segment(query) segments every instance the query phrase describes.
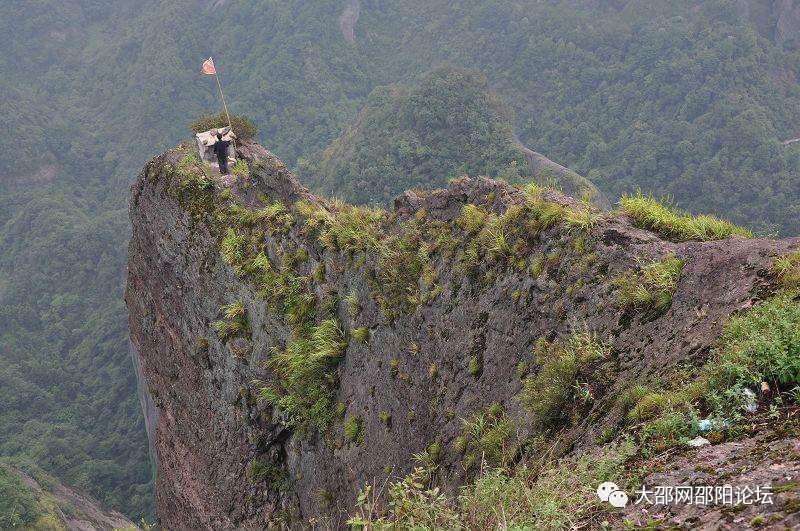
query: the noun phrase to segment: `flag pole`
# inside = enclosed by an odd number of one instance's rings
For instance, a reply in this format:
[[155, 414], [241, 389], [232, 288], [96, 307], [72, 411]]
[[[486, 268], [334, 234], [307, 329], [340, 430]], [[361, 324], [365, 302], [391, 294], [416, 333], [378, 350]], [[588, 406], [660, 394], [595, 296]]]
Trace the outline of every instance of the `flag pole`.
[[[214, 71], [214, 75], [217, 82], [219, 91], [223, 105], [226, 116], [228, 121], [231, 132], [233, 132], [231, 119], [230, 116], [222, 88], [218, 72], [215, 64]], [[235, 138], [232, 140], [234, 148], [234, 158], [235, 156], [236, 143]]]
[[224, 95], [218, 73], [215, 73], [215, 78], [217, 82], [219, 91], [226, 115], [227, 118], [232, 131], [232, 125], [230, 117]]

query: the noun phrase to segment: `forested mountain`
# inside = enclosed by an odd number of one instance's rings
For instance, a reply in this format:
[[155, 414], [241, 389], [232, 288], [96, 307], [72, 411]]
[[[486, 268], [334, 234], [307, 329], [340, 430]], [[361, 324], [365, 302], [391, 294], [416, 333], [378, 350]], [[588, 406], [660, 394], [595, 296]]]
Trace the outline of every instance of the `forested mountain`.
[[[128, 228], [125, 213], [129, 184], [144, 160], [187, 135], [186, 122], [217, 107], [214, 81], [197, 74], [202, 59], [214, 55], [233, 112], [248, 114], [261, 128], [261, 142], [292, 166], [314, 159], [355, 119], [375, 88], [395, 84], [411, 86], [426, 72], [442, 64], [477, 70], [511, 110], [513, 130], [522, 143], [587, 176], [611, 198], [636, 189], [670, 195], [684, 208], [720, 213], [757, 230], [796, 234], [800, 228], [799, 147], [783, 147], [780, 140], [800, 136], [800, 89], [796, 77], [800, 63], [793, 12], [776, 11], [778, 3], [759, 0], [526, 1], [431, 0], [377, 1], [175, 0], [11, 0], [0, 4], [0, 116], [5, 132], [0, 141], [0, 454], [32, 462], [136, 518], [150, 509], [150, 467], [129, 357], [121, 288]], [[377, 172], [371, 190], [389, 190]]]
[[381, 202], [387, 203], [405, 190], [417, 187], [441, 187], [451, 178], [463, 175], [494, 175], [518, 182], [532, 177], [523, 154], [515, 140], [509, 110], [487, 87], [487, 80], [474, 72], [444, 67], [427, 74], [411, 89], [398, 85], [378, 88], [370, 95], [364, 108], [351, 126], [323, 152], [318, 160], [304, 168], [303, 177], [315, 189], [359, 203]]

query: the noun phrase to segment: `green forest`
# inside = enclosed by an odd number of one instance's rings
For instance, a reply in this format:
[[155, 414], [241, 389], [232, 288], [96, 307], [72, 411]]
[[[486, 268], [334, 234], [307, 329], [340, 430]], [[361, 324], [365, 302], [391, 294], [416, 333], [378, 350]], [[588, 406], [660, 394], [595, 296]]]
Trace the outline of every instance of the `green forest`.
[[351, 202], [362, 203], [380, 202], [387, 203], [407, 189], [445, 186], [448, 179], [462, 175], [490, 175], [517, 182], [531, 178], [524, 156], [516, 145], [509, 110], [488, 88], [486, 78], [472, 71], [441, 67], [425, 75], [412, 89], [397, 85], [375, 88], [353, 124], [312, 162], [300, 165], [300, 178], [305, 183], [327, 195], [337, 195]]
[[153, 516], [151, 465], [131, 361], [122, 291], [125, 274], [128, 187], [147, 159], [191, 135], [187, 125], [199, 116], [220, 111], [213, 79], [199, 75], [201, 61], [213, 54], [233, 113], [248, 115], [260, 129], [260, 141], [319, 190], [360, 202], [385, 202], [406, 186], [437, 186], [458, 171], [526, 176], [511, 138], [590, 178], [612, 200], [635, 190], [669, 197], [683, 209], [720, 214], [761, 234], [797, 235], [800, 231], [800, 150], [780, 142], [800, 135], [800, 50], [790, 38], [776, 38], [774, 15], [762, 0], [617, 0], [597, 3], [568, 0], [444, 0], [362, 1], [353, 43], [346, 39], [338, 23], [345, 1], [227, 0], [221, 8], [211, 0], [140, 1], [60, 0], [10, 0], [0, 5], [0, 29], [7, 37], [0, 46], [0, 117], [5, 129], [0, 145], [0, 456], [28, 468], [38, 467], [134, 518]]

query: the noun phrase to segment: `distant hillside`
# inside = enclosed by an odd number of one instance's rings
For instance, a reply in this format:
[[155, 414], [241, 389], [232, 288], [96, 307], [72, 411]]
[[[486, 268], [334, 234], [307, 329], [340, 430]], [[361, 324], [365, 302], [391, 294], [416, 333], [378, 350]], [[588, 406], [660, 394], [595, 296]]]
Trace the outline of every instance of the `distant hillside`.
[[478, 72], [442, 65], [425, 75], [411, 87], [396, 84], [375, 89], [354, 122], [313, 162], [301, 166], [304, 180], [317, 190], [357, 203], [388, 202], [405, 190], [413, 188], [429, 189], [443, 186], [449, 179], [463, 175], [490, 175], [513, 183], [534, 180], [560, 188], [578, 197], [600, 198], [601, 194], [587, 180], [521, 145], [513, 132], [512, 111], [489, 87], [487, 79]]
[[427, 188], [441, 186], [449, 179], [463, 174], [500, 176], [515, 181], [530, 174], [523, 153], [515, 143], [509, 109], [488, 88], [486, 78], [474, 72], [442, 66], [423, 77], [418, 84], [410, 88], [399, 85], [381, 87], [373, 91], [354, 123], [324, 151], [317, 166], [307, 169], [318, 174], [309, 178], [314, 188], [360, 203], [387, 202], [406, 189], [422, 187]]
[[778, 230], [787, 235], [800, 233], [800, 151], [783, 147], [780, 141], [793, 136], [800, 125], [800, 54], [788, 42], [780, 44], [753, 25], [750, 18], [758, 2], [723, 0], [511, 2], [511, 1], [400, 2], [374, 9], [362, 8], [359, 21], [362, 48], [381, 46], [388, 50], [385, 66], [408, 69], [411, 57], [423, 58], [424, 65], [441, 61], [482, 70], [492, 87], [515, 111], [514, 126], [522, 143], [585, 176], [611, 198], [640, 189], [660, 195], [671, 195], [684, 209], [719, 213], [761, 231]]
[[24, 531], [58, 531], [133, 530], [138, 529], [135, 524], [116, 511], [111, 511], [102, 507], [96, 500], [74, 489], [61, 484], [57, 479], [38, 472], [35, 477], [15, 468], [0, 464], [0, 529], [10, 529]]

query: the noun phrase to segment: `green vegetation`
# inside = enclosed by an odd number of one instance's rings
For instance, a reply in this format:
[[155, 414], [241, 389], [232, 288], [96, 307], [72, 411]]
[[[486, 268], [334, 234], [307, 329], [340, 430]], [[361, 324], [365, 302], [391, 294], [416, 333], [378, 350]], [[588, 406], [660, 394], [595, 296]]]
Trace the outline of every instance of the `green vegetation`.
[[252, 483], [266, 482], [271, 487], [281, 489], [286, 479], [286, 472], [271, 461], [259, 459], [253, 459], [249, 465], [246, 473], [248, 480]]
[[[189, 126], [190, 130], [196, 133], [204, 132], [213, 129], [227, 128], [229, 124], [227, 116], [223, 112], [215, 115], [206, 115], [192, 122]], [[232, 128], [238, 139], [243, 140], [253, 140], [258, 134], [258, 129], [251, 119], [243, 115], [231, 115], [230, 117]]]
[[[32, 186], [6, 193], [0, 185], [0, 308], [0, 455], [24, 469], [34, 465], [99, 499], [105, 506], [119, 509], [138, 520], [140, 515], [152, 515], [153, 499], [148, 445], [131, 360], [121, 274], [125, 267], [125, 251], [119, 240], [129, 233], [123, 210], [104, 210], [87, 197], [79, 198], [65, 192], [63, 185]], [[96, 184], [87, 172], [84, 184], [91, 193]]]
[[364, 344], [368, 344], [370, 337], [370, 330], [365, 327], [360, 328], [356, 328], [351, 331], [352, 336], [357, 341]]
[[[800, 56], [796, 44], [776, 41], [773, 15], [763, 2], [544, 2], [497, 0], [478, 4], [461, 0], [391, 2], [361, 10], [355, 45], [345, 40], [335, 27], [342, 3], [257, 0], [219, 11], [217, 18], [202, 15], [193, 0], [179, 0], [158, 4], [40, 1], [34, 4], [5, 1], [0, 8], [0, 30], [13, 37], [3, 43], [0, 115], [9, 134], [0, 139], [0, 324], [0, 364], [0, 454], [31, 461], [137, 519], [152, 512], [150, 465], [127, 342], [126, 313], [121, 298], [128, 226], [126, 222], [128, 186], [144, 161], [186, 135], [186, 119], [218, 108], [213, 79], [199, 77], [191, 57], [204, 57], [208, 34], [226, 44], [217, 59], [233, 112], [244, 112], [259, 124], [264, 144], [294, 168], [317, 156], [354, 120], [376, 86], [394, 82], [417, 88], [413, 78], [438, 63], [483, 70], [490, 88], [513, 109], [512, 125], [523, 143], [589, 177], [611, 197], [637, 190], [673, 196], [682, 209], [720, 213], [764, 233], [777, 229], [787, 235], [800, 233], [800, 219], [794, 210], [800, 189], [800, 158], [797, 147], [783, 147], [779, 141], [793, 136], [800, 119], [800, 91], [788, 73]], [[430, 156], [416, 148], [446, 145], [446, 141], [418, 145], [392, 138], [376, 145], [403, 148], [397, 153], [363, 151], [341, 175], [355, 176], [342, 193], [351, 200], [362, 187], [376, 192], [365, 201], [381, 200], [402, 184], [380, 171], [383, 154], [402, 168], [420, 157], [437, 171], [423, 185], [460, 169], [461, 154], [442, 150]], [[465, 130], [477, 133], [469, 147], [499, 146], [483, 127], [493, 115], [479, 108], [480, 98], [467, 101], [477, 117], [423, 96], [413, 113], [422, 123], [405, 131], [433, 129], [441, 112], [465, 121]], [[487, 152], [467, 172], [515, 175], [502, 153]], [[434, 119], [427, 119], [427, 107], [437, 110]], [[116, 31], [123, 20], [128, 31]]]
[[[371, 248], [361, 224], [367, 219], [374, 220], [371, 210], [341, 206], [343, 213], [340, 217], [306, 203], [299, 203], [290, 210], [280, 202], [271, 203], [265, 198], [266, 207], [246, 208], [235, 203], [219, 202], [213, 210], [216, 221], [215, 231], [221, 234], [219, 250], [223, 259], [239, 276], [253, 285], [274, 311], [278, 313], [293, 330], [293, 336], [284, 348], [275, 347], [267, 365], [278, 376], [275, 383], [258, 382], [259, 388], [258, 397], [286, 413], [288, 426], [301, 432], [313, 429], [324, 433], [347, 408], [344, 404], [333, 404], [337, 385], [335, 370], [347, 346], [340, 324], [334, 316], [336, 299], [328, 297], [318, 301], [312, 286], [315, 274], [301, 275], [297, 267], [309, 261], [309, 250], [288, 241], [287, 234], [295, 223], [294, 211], [303, 216], [308, 227], [319, 232], [319, 241], [325, 245], [341, 246], [349, 251]], [[221, 339], [251, 332], [242, 303], [235, 303], [223, 308], [225, 318], [215, 324]], [[279, 262], [275, 265], [268, 255], [266, 233], [276, 246]], [[355, 337], [361, 337], [362, 331], [354, 331]]]
[[[25, 481], [17, 471], [0, 463], [0, 529], [20, 531], [66, 531], [64, 517], [76, 520], [84, 519], [85, 515], [69, 501], [58, 499], [53, 495], [61, 485], [57, 480], [34, 467]], [[36, 482], [34, 486], [29, 486], [27, 481], [32, 480]]]
[[260, 392], [260, 397], [286, 412], [289, 418], [288, 425], [299, 430], [313, 428], [323, 433], [331, 423], [335, 417], [334, 400], [335, 390], [333, 372], [346, 347], [341, 330], [337, 321], [330, 318], [311, 328], [307, 337], [296, 338], [288, 344], [284, 350], [276, 349], [273, 356], [268, 362], [268, 366], [274, 370], [280, 379], [279, 387], [263, 386]]
[[348, 313], [352, 319], [356, 317], [361, 309], [361, 305], [357, 293], [351, 292], [345, 299], [346, 304], [347, 302]]
[[353, 416], [349, 418], [344, 424], [344, 433], [345, 439], [349, 442], [361, 442], [363, 439], [363, 422], [361, 418]]
[[[372, 257], [367, 277], [374, 299], [386, 317], [392, 319], [424, 302], [420, 294], [421, 285], [429, 288], [428, 301], [438, 293], [434, 285], [436, 274], [431, 265], [430, 255], [435, 238], [442, 237], [438, 226], [426, 222], [424, 213], [403, 224], [395, 232], [387, 232], [385, 210], [350, 206], [334, 200], [324, 205], [313, 205], [307, 202], [299, 202], [294, 206], [305, 220], [305, 225], [317, 235], [317, 241], [328, 250], [345, 252], [350, 258], [362, 252], [360, 259], [353, 262], [355, 267], [360, 268], [367, 263], [366, 256]], [[360, 312], [361, 304], [356, 293], [352, 292], [345, 298], [351, 320]], [[364, 331], [354, 329], [354, 335], [360, 338]]]
[[773, 266], [772, 271], [779, 281], [782, 287], [786, 289], [800, 289], [800, 251], [781, 256], [776, 259]]
[[297, 208], [306, 219], [306, 224], [309, 228], [319, 230], [319, 242], [330, 250], [340, 250], [351, 254], [376, 250], [382, 234], [381, 225], [386, 215], [385, 211], [373, 208], [351, 206], [335, 200], [330, 202], [330, 208], [319, 208], [307, 203], [298, 203]]
[[442, 446], [440, 441], [436, 441], [431, 443], [426, 450], [426, 459], [435, 465], [440, 459], [442, 450]]
[[555, 462], [545, 461], [529, 465], [518, 465], [512, 468], [486, 468], [473, 484], [463, 487], [458, 496], [450, 498], [431, 485], [431, 470], [421, 466], [404, 478], [389, 485], [386, 511], [380, 511], [374, 487], [368, 485], [359, 493], [357, 514], [350, 519], [349, 524], [356, 529], [451, 529], [455, 530], [508, 528], [513, 529], [567, 529], [575, 527], [582, 517], [599, 507], [595, 491], [597, 485], [605, 481], [613, 480], [619, 482], [624, 476], [624, 465], [633, 452], [632, 445], [625, 443], [606, 447], [600, 452]]
[[597, 224], [600, 219], [600, 214], [588, 206], [584, 208], [570, 209], [566, 210], [565, 223], [571, 228], [585, 231], [589, 231]]
[[796, 293], [782, 293], [769, 300], [761, 303], [742, 314], [734, 317], [726, 326], [717, 349], [714, 363], [708, 367], [710, 388], [719, 396], [710, 405], [717, 405], [719, 397], [726, 399], [722, 405], [730, 408], [737, 403], [731, 399], [740, 395], [744, 386], [756, 387], [763, 381], [769, 382], [777, 389], [787, 390], [800, 383], [800, 307]]
[[468, 372], [474, 377], [479, 377], [482, 372], [483, 368], [483, 363], [482, 356], [478, 355], [474, 355], [469, 359], [468, 366]]
[[239, 158], [231, 168], [231, 172], [235, 175], [240, 176], [245, 176], [249, 175], [250, 171], [248, 164], [245, 160]]
[[539, 199], [538, 193], [527, 192], [527, 199], [523, 205], [512, 205], [499, 215], [472, 204], [468, 204], [463, 207], [460, 215], [455, 222], [464, 232], [465, 243], [461, 263], [465, 273], [474, 279], [483, 259], [487, 259], [493, 263], [512, 266], [520, 271], [528, 270], [533, 276], [542, 273], [537, 267], [545, 265], [536, 263], [537, 257], [533, 258], [530, 264], [526, 264], [526, 257], [531, 253], [541, 234], [563, 220], [568, 215], [568, 211], [560, 205]]
[[[628, 418], [638, 425], [642, 437], [658, 450], [678, 444], [696, 432], [696, 420], [702, 414], [717, 420], [716, 430], [736, 429], [736, 423], [744, 417], [747, 400], [745, 389], [757, 389], [762, 381], [767, 381], [776, 391], [789, 391], [800, 384], [800, 353], [798, 349], [798, 331], [800, 327], [800, 309], [795, 292], [782, 292], [732, 318], [726, 326], [717, 346], [707, 364], [698, 370], [679, 373], [672, 376], [668, 386], [651, 390], [642, 388], [637, 391]], [[725, 425], [718, 419], [727, 419], [733, 424]]]
[[586, 331], [578, 331], [564, 345], [543, 340], [538, 341], [534, 353], [535, 362], [540, 367], [539, 371], [527, 378], [524, 383], [524, 402], [533, 414], [535, 426], [544, 429], [555, 428], [584, 412], [589, 405], [603, 394], [611, 383], [616, 370], [611, 344]]
[[511, 464], [520, 443], [518, 439], [516, 427], [499, 404], [495, 404], [483, 412], [477, 414], [471, 418], [463, 421], [463, 435], [457, 440], [456, 450], [464, 455], [465, 466], [469, 467], [474, 465], [494, 467], [504, 467]]
[[4, 466], [0, 465], [0, 529], [36, 529], [41, 515], [41, 509], [34, 493], [24, 485], [19, 477]]
[[409, 88], [398, 85], [377, 88], [369, 96], [355, 123], [320, 155], [302, 169], [302, 175], [327, 194], [341, 194], [349, 200], [359, 203], [388, 202], [406, 189], [440, 187], [450, 178], [465, 174], [502, 176], [517, 182], [530, 176], [530, 170], [514, 137], [510, 111], [490, 89], [486, 77], [476, 72], [450, 67], [440, 67], [425, 75]]
[[620, 200], [624, 212], [629, 215], [638, 226], [658, 233], [663, 237], [673, 241], [680, 242], [693, 240], [708, 241], [724, 239], [734, 235], [752, 237], [752, 233], [748, 230], [736, 226], [729, 222], [708, 215], [692, 216], [675, 208], [666, 206], [658, 201], [652, 196], [646, 196], [639, 193], [632, 196], [625, 196]]
[[619, 303], [624, 308], [643, 312], [647, 318], [654, 319], [664, 314], [671, 306], [674, 292], [684, 264], [682, 260], [672, 254], [662, 259], [650, 262], [641, 266], [640, 270], [629, 273], [615, 279], [613, 283], [619, 291]]
[[221, 308], [224, 318], [223, 320], [215, 322], [213, 325], [217, 332], [220, 339], [224, 341], [233, 337], [250, 334], [250, 328], [245, 309], [242, 302], [235, 302]]

